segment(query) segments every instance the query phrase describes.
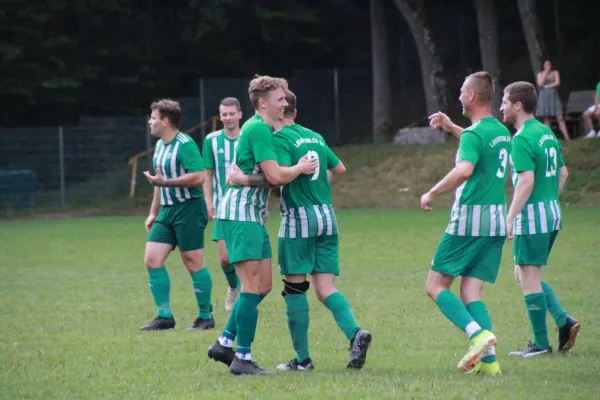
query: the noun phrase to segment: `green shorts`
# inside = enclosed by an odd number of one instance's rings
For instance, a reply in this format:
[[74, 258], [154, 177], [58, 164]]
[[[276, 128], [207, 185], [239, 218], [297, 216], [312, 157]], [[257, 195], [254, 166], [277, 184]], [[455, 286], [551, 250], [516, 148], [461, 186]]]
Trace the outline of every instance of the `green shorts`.
[[219, 223], [221, 226], [230, 262], [233, 264], [244, 261], [253, 260], [261, 260], [271, 258], [272, 254], [269, 236], [265, 227], [259, 223], [246, 221], [220, 220]]
[[222, 227], [221, 220], [216, 219], [215, 218], [213, 222], [212, 237], [212, 241], [215, 241], [224, 240], [223, 230]]
[[280, 273], [283, 275], [299, 275], [316, 273], [326, 273], [335, 275], [339, 275], [339, 239], [338, 235], [324, 235], [322, 236], [303, 238], [278, 238], [278, 256]]
[[204, 248], [204, 232], [208, 221], [206, 205], [203, 198], [194, 198], [181, 203], [168, 206], [161, 206], [157, 218], [152, 226], [147, 239], [148, 242], [154, 242], [170, 244], [173, 248], [177, 247], [182, 251], [190, 251]]
[[503, 236], [496, 236], [492, 237], [484, 236], [475, 237], [471, 236], [458, 236], [445, 233], [437, 249], [432, 263], [431, 270], [454, 277], [459, 276], [467, 276], [479, 279], [486, 282], [495, 283], [498, 274], [502, 255], [502, 248], [506, 238]]
[[526, 265], [543, 266], [547, 265], [548, 258], [559, 231], [554, 231], [548, 233], [525, 235], [515, 235], [513, 244], [514, 260], [516, 265]]

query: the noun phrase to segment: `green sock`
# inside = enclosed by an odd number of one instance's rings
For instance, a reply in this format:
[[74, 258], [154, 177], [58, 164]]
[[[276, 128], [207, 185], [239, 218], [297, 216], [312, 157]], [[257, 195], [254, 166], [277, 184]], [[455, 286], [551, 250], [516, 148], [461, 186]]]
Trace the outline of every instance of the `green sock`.
[[564, 309], [553, 291], [552, 287], [549, 284], [542, 280], [541, 285], [545, 295], [546, 295], [546, 299], [548, 311], [552, 316], [559, 329], [566, 325], [568, 315], [565, 309]]
[[227, 266], [222, 266], [222, 269], [225, 275], [228, 282], [229, 288], [234, 289], [238, 288], [238, 278], [236, 272], [235, 267], [232, 263]]
[[154, 269], [148, 269], [149, 277], [149, 284], [153, 298], [158, 309], [158, 316], [165, 318], [172, 318], [173, 315], [170, 304], [170, 280], [166, 266]]
[[545, 348], [549, 347], [547, 332], [547, 325], [546, 318], [547, 306], [546, 295], [542, 292], [531, 294], [524, 296], [534, 337], [535, 345], [539, 348]]
[[[469, 313], [478, 324], [485, 330], [492, 331], [492, 322], [488, 311], [485, 305], [482, 301], [475, 301], [468, 304], [466, 308]], [[492, 363], [496, 361], [496, 357], [494, 353], [493, 355], [482, 356], [481, 361], [484, 363]]]
[[327, 297], [324, 301], [324, 305], [331, 311], [337, 324], [349, 340], [352, 340], [360, 328], [353, 314], [349, 303], [345, 297], [341, 292], [335, 292]]
[[477, 324], [463, 303], [449, 290], [443, 290], [438, 296], [436, 302], [442, 313], [461, 330], [466, 332], [471, 339], [481, 332], [481, 328], [477, 329], [468, 326], [472, 323]]
[[212, 280], [211, 275], [207, 267], [205, 267], [200, 270], [192, 273], [190, 273], [193, 283], [194, 291], [199, 310], [198, 313], [198, 317], [205, 320], [209, 320], [213, 318], [212, 313], [211, 295], [212, 289]]
[[302, 362], [310, 357], [309, 352], [308, 336], [309, 320], [309, 306], [306, 294], [285, 295], [287, 320], [288, 326], [293, 343], [293, 347], [296, 352], [298, 362]]
[[235, 340], [237, 333], [236, 315], [238, 307], [239, 299], [234, 305], [231, 312], [223, 332], [222, 331], [222, 335], [226, 338], [231, 340]]
[[259, 294], [241, 293], [237, 303], [238, 303], [236, 313], [236, 322], [238, 330], [238, 336], [236, 352], [243, 354], [251, 353], [251, 344], [254, 340], [258, 317], [258, 308]]

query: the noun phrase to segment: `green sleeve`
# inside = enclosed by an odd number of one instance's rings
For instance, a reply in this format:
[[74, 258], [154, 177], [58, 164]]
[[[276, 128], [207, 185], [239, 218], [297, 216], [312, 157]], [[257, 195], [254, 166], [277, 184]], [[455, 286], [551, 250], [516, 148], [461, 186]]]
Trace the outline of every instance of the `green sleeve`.
[[209, 169], [213, 169], [214, 171], [214, 156], [212, 148], [212, 140], [214, 139], [205, 139], [203, 143], [203, 148], [202, 157], [204, 161], [204, 168]]
[[202, 171], [204, 170], [203, 161], [202, 157], [200, 154], [199, 149], [196, 143], [192, 141], [182, 144], [179, 153], [179, 159], [183, 167], [187, 173]]
[[337, 156], [329, 147], [330, 146], [325, 145], [326, 149], [327, 157], [327, 169], [331, 169], [335, 167], [340, 163], [340, 159]]
[[277, 155], [278, 164], [283, 165], [292, 166], [292, 153], [290, 149], [287, 145], [287, 140], [284, 138], [276, 134], [273, 138], [273, 142], [275, 151]]
[[458, 153], [458, 162], [465, 161], [471, 162], [474, 165], [476, 165], [479, 159], [481, 148], [481, 140], [478, 135], [471, 131], [463, 131], [460, 137], [459, 149]]
[[534, 159], [530, 143], [524, 138], [518, 135], [513, 138], [512, 144], [512, 148], [511, 155], [514, 167], [514, 168], [517, 173], [525, 171], [535, 171], [535, 166]]
[[596, 92], [597, 96], [599, 96], [600, 98], [600, 83], [599, 81], [596, 88]]
[[255, 125], [250, 132], [246, 132], [250, 135], [250, 146], [256, 163], [268, 160], [278, 160], [273, 143], [273, 134], [267, 123], [261, 123]]

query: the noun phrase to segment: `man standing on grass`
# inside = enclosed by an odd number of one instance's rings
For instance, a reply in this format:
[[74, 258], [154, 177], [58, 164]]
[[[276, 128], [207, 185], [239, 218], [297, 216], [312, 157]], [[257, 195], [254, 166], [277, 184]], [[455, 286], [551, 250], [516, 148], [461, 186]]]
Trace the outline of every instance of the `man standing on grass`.
[[[264, 175], [262, 184], [254, 187], [244, 187], [231, 184], [227, 186], [226, 192], [217, 212], [217, 216], [221, 225], [230, 262], [235, 265], [237, 273], [242, 285], [239, 299], [235, 304], [225, 329], [217, 341], [210, 346], [208, 354], [210, 358], [228, 365], [232, 374], [267, 375], [267, 371], [261, 368], [251, 359], [251, 345], [254, 339], [258, 318], [258, 305], [270, 291], [272, 286], [271, 265], [271, 247], [269, 237], [264, 225], [266, 216], [266, 205], [271, 185], [282, 185], [288, 183], [302, 173], [312, 174], [317, 165], [316, 160], [309, 160], [305, 157], [292, 167], [280, 167], [277, 162], [277, 157], [273, 146], [272, 129], [274, 121], [282, 118], [286, 106], [285, 95], [288, 83], [284, 79], [265, 76], [258, 76], [249, 83], [249, 96], [257, 113], [242, 126], [235, 157], [235, 163], [246, 175], [262, 171]], [[237, 347], [235, 353], [232, 346], [237, 335]]]
[[227, 173], [233, 160], [240, 132], [240, 121], [242, 117], [241, 107], [237, 98], [227, 97], [220, 102], [219, 109], [219, 115], [224, 127], [220, 130], [207, 134], [203, 144], [203, 154], [205, 173], [205, 178], [203, 187], [208, 213], [208, 218], [213, 221], [212, 240], [217, 243], [220, 264], [228, 282], [228, 288], [225, 303], [225, 309], [230, 312], [237, 299], [238, 293], [238, 280], [234, 265], [230, 263], [220, 222], [215, 218], [215, 214], [223, 198], [225, 191]]
[[153, 163], [156, 175], [152, 176], [148, 171], [143, 172], [149, 182], [155, 187], [152, 204], [145, 225], [149, 233], [145, 253], [145, 262], [149, 275], [149, 285], [158, 309], [158, 316], [141, 330], [160, 330], [175, 328], [175, 321], [170, 303], [170, 279], [164, 262], [170, 253], [177, 245], [183, 262], [190, 274], [199, 310], [197, 318], [188, 329], [212, 329], [215, 325], [212, 313], [211, 297], [212, 281], [210, 273], [204, 264], [204, 232], [207, 221], [207, 212], [201, 189], [204, 179], [203, 162], [197, 145], [191, 137], [179, 131], [178, 127], [181, 119], [181, 111], [178, 103], [168, 99], [163, 99], [151, 104], [151, 116], [149, 122], [151, 134], [159, 138], [155, 148]]
[[[500, 265], [503, 245], [507, 235], [505, 213], [506, 201], [505, 184], [511, 145], [511, 138], [508, 129], [492, 116], [490, 105], [493, 97], [494, 81], [488, 72], [478, 72], [468, 76], [462, 85], [459, 99], [463, 108], [463, 114], [471, 120], [472, 125], [464, 130], [455, 124], [444, 114], [439, 112], [429, 117], [433, 128], [440, 128], [460, 138], [459, 148], [456, 157], [456, 165], [453, 170], [421, 198], [421, 208], [429, 212], [432, 201], [441, 194], [455, 190], [455, 201], [451, 211], [450, 222], [436, 251], [426, 283], [427, 294], [438, 306], [443, 314], [461, 330], [465, 332], [470, 341], [469, 350], [457, 365], [460, 371], [468, 373], [484, 372], [493, 375], [501, 374], [501, 369], [495, 357], [496, 338], [492, 332], [492, 322], [487, 309], [480, 296], [485, 282], [494, 283], [497, 277]], [[449, 290], [456, 276], [461, 276], [460, 299]]]
[[[309, 321], [309, 307], [306, 293], [310, 286], [306, 278], [308, 274], [312, 275], [312, 283], [318, 299], [331, 311], [337, 324], [350, 342], [350, 353], [347, 368], [360, 369], [364, 366], [372, 337], [368, 331], [360, 329], [347, 299], [335, 286], [335, 277], [339, 275], [339, 242], [337, 224], [331, 200], [331, 182], [339, 180], [347, 169], [328, 146], [322, 136], [295, 123], [296, 113], [296, 95], [286, 89], [287, 106], [282, 119], [275, 121], [274, 142], [279, 164], [283, 166], [293, 165], [305, 157], [319, 161], [314, 174], [300, 176], [281, 188], [281, 223], [278, 240], [278, 256], [280, 272], [284, 275], [282, 296], [285, 300], [288, 325], [296, 357], [289, 362], [279, 365], [276, 369], [286, 371], [303, 371], [315, 369], [309, 353], [308, 335]], [[251, 185], [259, 176], [245, 174], [234, 166], [230, 175], [231, 182], [243, 186]]]
[[568, 352], [574, 345], [582, 323], [567, 314], [549, 284], [541, 279], [541, 267], [546, 265], [549, 255], [562, 224], [559, 196], [568, 177], [568, 172], [563, 159], [561, 146], [551, 129], [538, 121], [533, 114], [537, 101], [536, 87], [527, 82], [516, 82], [508, 85], [505, 89], [501, 108], [504, 114], [504, 122], [512, 124], [517, 130], [513, 140], [511, 161], [513, 182], [515, 190], [507, 218], [508, 240], [514, 239], [515, 278], [522, 288], [534, 338], [524, 350], [509, 353], [513, 355], [527, 357], [551, 353], [547, 332], [546, 312], [549, 311], [556, 323], [559, 331], [558, 348], [559, 352]]

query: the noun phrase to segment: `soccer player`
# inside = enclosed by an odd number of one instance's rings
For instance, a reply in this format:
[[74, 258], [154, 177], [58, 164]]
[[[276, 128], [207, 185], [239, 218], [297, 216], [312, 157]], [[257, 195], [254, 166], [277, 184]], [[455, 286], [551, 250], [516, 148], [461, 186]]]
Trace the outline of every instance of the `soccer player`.
[[[302, 371], [315, 369], [309, 353], [308, 335], [309, 321], [309, 307], [306, 293], [310, 286], [306, 276], [311, 273], [313, 286], [319, 300], [331, 311], [336, 322], [350, 342], [350, 355], [347, 368], [360, 369], [364, 366], [368, 349], [373, 337], [368, 331], [360, 329], [347, 299], [335, 286], [335, 277], [339, 275], [339, 241], [336, 217], [332, 206], [330, 180], [337, 181], [342, 177], [346, 170], [343, 164], [326, 143], [322, 136], [294, 122], [296, 115], [296, 97], [293, 92], [286, 90], [287, 106], [282, 120], [275, 122], [274, 142], [280, 166], [293, 165], [306, 156], [320, 161], [313, 175], [302, 175], [281, 188], [281, 223], [278, 238], [278, 256], [280, 271], [284, 276], [282, 296], [285, 300], [288, 325], [296, 357], [287, 363], [278, 365], [277, 369], [287, 371]], [[237, 169], [233, 169], [230, 176], [231, 181], [241, 185], [251, 185], [253, 176], [245, 175]]]
[[[285, 95], [288, 83], [284, 79], [265, 76], [258, 76], [251, 81], [248, 89], [250, 99], [256, 111], [255, 115], [243, 124], [235, 156], [235, 164], [246, 174], [262, 171], [265, 178], [264, 187], [247, 187], [228, 185], [225, 195], [217, 211], [217, 217], [221, 225], [230, 262], [235, 265], [237, 273], [242, 285], [240, 296], [235, 304], [223, 333], [209, 349], [208, 356], [229, 366], [232, 374], [268, 375], [268, 371], [264, 370], [251, 360], [251, 344], [254, 339], [258, 317], [258, 305], [271, 289], [271, 248], [268, 234], [264, 226], [266, 213], [266, 202], [272, 185], [283, 185], [291, 181], [302, 173], [313, 173], [318, 161], [304, 158], [297, 164], [291, 167], [280, 167], [274, 150], [272, 128], [274, 121], [282, 118], [286, 106]], [[235, 353], [232, 346], [237, 335], [237, 347]]]
[[203, 163], [198, 146], [191, 137], [179, 131], [178, 127], [181, 119], [181, 111], [178, 103], [168, 99], [163, 99], [151, 104], [151, 115], [149, 121], [151, 134], [159, 138], [155, 148], [153, 163], [156, 175], [152, 175], [146, 170], [144, 174], [150, 183], [155, 187], [153, 199], [149, 214], [145, 224], [148, 235], [145, 253], [145, 262], [149, 275], [149, 285], [155, 302], [158, 308], [158, 316], [141, 330], [160, 330], [175, 328], [175, 321], [170, 303], [170, 279], [165, 265], [165, 261], [170, 252], [177, 246], [184, 264], [191, 276], [199, 311], [196, 319], [188, 329], [198, 329], [205, 330], [214, 328], [215, 322], [212, 313], [211, 297], [212, 281], [210, 273], [204, 264], [204, 232], [207, 221], [207, 212], [201, 189], [204, 180]]
[[[471, 120], [472, 125], [464, 129], [454, 124], [443, 112], [430, 115], [430, 124], [434, 127], [443, 129], [460, 138], [455, 167], [437, 184], [421, 197], [421, 208], [430, 211], [432, 201], [441, 194], [455, 190], [455, 201], [451, 211], [450, 221], [436, 251], [426, 283], [427, 294], [438, 306], [443, 314], [461, 330], [465, 332], [470, 341], [470, 348], [458, 365], [459, 371], [471, 373], [483, 372], [492, 375], [501, 374], [501, 369], [495, 357], [496, 338], [492, 332], [492, 323], [487, 309], [480, 296], [485, 282], [494, 283], [497, 277], [500, 265], [503, 245], [507, 235], [505, 218], [506, 196], [505, 191], [506, 175], [511, 146], [511, 138], [508, 129], [492, 116], [490, 106], [494, 89], [493, 79], [488, 72], [477, 72], [468, 76], [461, 87], [459, 99], [463, 108], [463, 114]], [[449, 290], [456, 276], [461, 276], [460, 299]]]
[[231, 311], [238, 295], [238, 280], [234, 265], [230, 264], [219, 219], [215, 219], [215, 214], [223, 198], [225, 191], [227, 172], [232, 163], [240, 131], [240, 121], [242, 117], [241, 107], [237, 98], [227, 97], [222, 100], [219, 106], [219, 117], [223, 124], [223, 129], [207, 134], [203, 144], [203, 156], [205, 172], [205, 178], [203, 188], [208, 211], [208, 218], [214, 221], [213, 225], [212, 238], [217, 244], [220, 264], [228, 282], [228, 288], [225, 303], [225, 310]]
[[547, 333], [546, 312], [550, 312], [559, 329], [558, 348], [559, 352], [566, 352], [573, 348], [582, 323], [567, 314], [549, 284], [541, 279], [541, 267], [546, 265], [549, 255], [562, 224], [559, 196], [568, 177], [568, 172], [562, 156], [562, 147], [550, 128], [539, 122], [533, 115], [536, 106], [537, 96], [535, 87], [527, 82], [516, 82], [508, 85], [505, 89], [501, 108], [504, 114], [504, 122], [513, 124], [517, 131], [513, 139], [511, 158], [513, 183], [515, 190], [507, 218], [508, 240], [514, 239], [513, 245], [515, 264], [515, 278], [522, 288], [534, 338], [524, 350], [510, 353], [517, 356], [529, 357], [552, 352]]

